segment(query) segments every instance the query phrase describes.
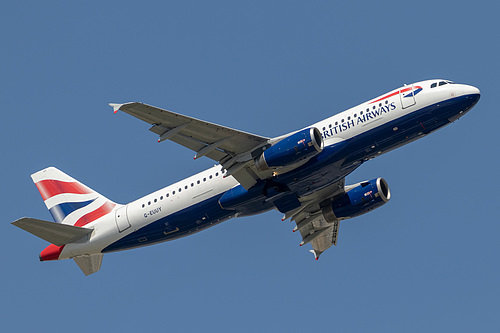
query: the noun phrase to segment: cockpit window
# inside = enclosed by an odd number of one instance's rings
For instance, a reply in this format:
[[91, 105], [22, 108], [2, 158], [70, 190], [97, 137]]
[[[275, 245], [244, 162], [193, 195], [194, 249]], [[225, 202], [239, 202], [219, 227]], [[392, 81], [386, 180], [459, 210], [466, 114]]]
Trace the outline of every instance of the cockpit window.
[[437, 87], [438, 85], [441, 86], [448, 84], [456, 84], [452, 81], [441, 81], [438, 83], [436, 82], [432, 83], [430, 87], [433, 88]]

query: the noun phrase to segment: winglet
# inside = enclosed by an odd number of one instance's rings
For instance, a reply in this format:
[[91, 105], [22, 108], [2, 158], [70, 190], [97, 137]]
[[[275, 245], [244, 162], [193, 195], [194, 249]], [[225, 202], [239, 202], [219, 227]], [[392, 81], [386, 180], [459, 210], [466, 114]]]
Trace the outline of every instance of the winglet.
[[321, 256], [322, 251], [320, 252], [319, 250], [318, 253], [314, 250], [309, 250], [309, 252], [311, 252], [314, 256], [316, 261], [317, 259], [318, 261], [320, 254]]
[[125, 104], [109, 103], [110, 106], [114, 108], [113, 109], [114, 113], [118, 113], [116, 112]]

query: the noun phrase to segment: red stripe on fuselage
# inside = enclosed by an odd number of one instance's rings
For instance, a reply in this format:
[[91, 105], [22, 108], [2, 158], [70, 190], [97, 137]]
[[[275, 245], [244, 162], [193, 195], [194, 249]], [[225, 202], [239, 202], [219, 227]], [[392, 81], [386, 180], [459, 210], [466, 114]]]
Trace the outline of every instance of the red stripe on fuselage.
[[107, 202], [97, 209], [81, 217], [73, 226], [77, 226], [81, 227], [91, 222], [92, 222], [105, 215], [112, 211], [116, 204], [113, 203], [109, 201], [107, 201]]
[[[412, 90], [412, 87], [407, 87], [403, 89], [402, 89], [384, 96], [380, 98], [369, 103], [368, 104], [376, 103], [377, 102], [381, 101], [390, 97], [392, 97], [401, 93], [404, 93], [409, 91]], [[414, 89], [422, 89], [422, 87], [418, 86], [414, 86]]]
[[93, 192], [81, 184], [76, 182], [66, 182], [54, 180], [43, 180], [36, 183], [36, 185], [44, 201], [52, 197], [57, 195], [66, 193], [77, 194], [88, 194]]

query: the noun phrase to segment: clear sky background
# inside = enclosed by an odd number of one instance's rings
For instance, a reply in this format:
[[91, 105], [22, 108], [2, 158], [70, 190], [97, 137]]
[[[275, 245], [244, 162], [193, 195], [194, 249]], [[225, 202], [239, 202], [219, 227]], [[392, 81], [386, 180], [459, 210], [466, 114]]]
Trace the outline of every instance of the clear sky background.
[[[40, 332], [167, 331], [178, 332], [498, 332], [500, 326], [499, 247], [498, 136], [499, 19], [500, 5], [493, 1], [313, 1], [181, 1], [177, 2], [93, 1], [13, 1], [2, 4], [0, 70], [2, 176], [0, 241], [3, 260], [0, 278], [0, 311], [2, 330]], [[316, 263], [308, 248], [299, 247], [300, 235], [292, 232], [293, 224], [281, 221], [281, 214], [275, 211], [252, 217], [231, 220], [193, 236], [132, 251], [106, 254], [100, 271], [86, 278], [72, 260], [38, 263], [38, 254], [48, 243], [9, 224], [21, 216], [52, 219], [29, 175], [48, 166], [55, 166], [118, 203], [126, 203], [214, 165], [208, 158], [193, 161], [194, 153], [169, 141], [158, 144], [148, 125], [124, 113], [114, 114], [108, 102], [139, 101], [260, 135], [277, 136], [301, 128], [408, 83], [434, 78], [444, 78], [479, 87], [483, 97], [472, 111], [457, 122], [421, 140], [368, 162], [347, 178], [347, 184], [383, 176], [392, 190], [392, 201], [372, 213], [341, 223], [338, 245], [328, 250]]]

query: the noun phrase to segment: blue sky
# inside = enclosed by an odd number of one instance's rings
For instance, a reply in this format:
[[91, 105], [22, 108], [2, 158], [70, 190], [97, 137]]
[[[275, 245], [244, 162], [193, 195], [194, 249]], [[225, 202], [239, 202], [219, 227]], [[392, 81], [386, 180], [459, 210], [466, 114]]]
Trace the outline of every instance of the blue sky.
[[[498, 193], [495, 182], [498, 171], [498, 117], [494, 103], [498, 93], [498, 21], [499, 3], [488, 1], [346, 2], [318, 1], [290, 1], [78, 2], [13, 2], [2, 4], [0, 87], [3, 119], [0, 123], [3, 185], [1, 190], [3, 272], [0, 278], [2, 326], [9, 331], [43, 331], [67, 329], [73, 332], [127, 331], [285, 332], [384, 332], [497, 331], [500, 323]], [[428, 137], [366, 163], [346, 179], [350, 183], [383, 176], [392, 190], [391, 202], [369, 214], [341, 223], [338, 246], [327, 251], [317, 263], [307, 249], [298, 246], [300, 238], [278, 212], [232, 220], [187, 238], [144, 248], [105, 255], [101, 271], [86, 278], [72, 260], [38, 263], [38, 254], [47, 243], [9, 224], [21, 216], [51, 219], [29, 175], [48, 166], [55, 166], [117, 202], [125, 203], [214, 165], [208, 158], [193, 161], [193, 152], [169, 142], [158, 143], [146, 124], [123, 113], [114, 115], [108, 102], [139, 101], [249, 132], [273, 137], [309, 125], [402, 85], [429, 78], [444, 78], [477, 86], [483, 94], [479, 103], [466, 117]]]

